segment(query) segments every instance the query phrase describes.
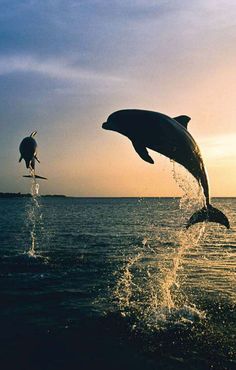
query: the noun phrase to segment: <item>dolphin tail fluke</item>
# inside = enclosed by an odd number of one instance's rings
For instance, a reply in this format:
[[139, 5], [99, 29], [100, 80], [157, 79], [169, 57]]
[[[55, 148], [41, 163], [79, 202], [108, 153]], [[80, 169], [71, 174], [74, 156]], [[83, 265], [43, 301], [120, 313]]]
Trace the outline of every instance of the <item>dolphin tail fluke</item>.
[[23, 177], [30, 178], [42, 179], [47, 180], [47, 178], [37, 175], [32, 176], [34, 175], [23, 175]]
[[191, 226], [197, 223], [202, 222], [215, 222], [220, 224], [224, 226], [228, 229], [230, 228], [230, 224], [228, 218], [224, 215], [225, 214], [213, 206], [209, 205], [208, 207], [204, 207], [200, 210], [196, 211], [190, 218], [186, 226], [187, 229]]

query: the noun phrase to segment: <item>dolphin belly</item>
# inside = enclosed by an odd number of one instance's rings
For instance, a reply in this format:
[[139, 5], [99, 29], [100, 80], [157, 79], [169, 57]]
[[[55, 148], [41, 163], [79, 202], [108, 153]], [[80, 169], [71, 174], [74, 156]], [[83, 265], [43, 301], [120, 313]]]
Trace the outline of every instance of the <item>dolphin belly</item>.
[[26, 164], [27, 169], [28, 168], [30, 167], [34, 168], [34, 156], [36, 152], [37, 144], [34, 138], [30, 136], [31, 137], [28, 137], [24, 138], [20, 144], [19, 150], [21, 155], [21, 159], [24, 159]]

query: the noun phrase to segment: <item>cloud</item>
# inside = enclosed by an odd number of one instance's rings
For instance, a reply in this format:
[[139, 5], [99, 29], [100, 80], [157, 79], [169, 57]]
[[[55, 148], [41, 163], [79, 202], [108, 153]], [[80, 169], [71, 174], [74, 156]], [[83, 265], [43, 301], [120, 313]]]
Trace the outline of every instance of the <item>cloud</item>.
[[69, 80], [73, 82], [77, 82], [79, 80], [96, 81], [104, 81], [117, 82], [122, 81], [120, 77], [98, 72], [91, 70], [87, 70], [78, 66], [73, 66], [74, 63], [63, 60], [64, 59], [58, 60], [49, 59], [45, 60], [40, 60], [31, 56], [14, 56], [8, 57], [1, 58], [0, 63], [0, 75], [5, 75], [11, 73], [20, 72], [24, 73], [31, 72], [40, 74], [45, 75], [51, 78], [56, 79]]
[[231, 133], [229, 134], [212, 136], [205, 138], [199, 140], [200, 144], [201, 149], [202, 147], [202, 152], [204, 152], [204, 156], [205, 156], [211, 160], [234, 160], [235, 163], [236, 155], [235, 145], [236, 139], [236, 133]]
[[[37, 57], [36, 62], [40, 62], [42, 57], [51, 65], [51, 59], [62, 58], [66, 59], [77, 54], [80, 66], [96, 71], [100, 70], [114, 74], [118, 69], [122, 75], [135, 72], [140, 77], [140, 69], [146, 73], [153, 69], [154, 65], [165, 70], [167, 64], [172, 68], [180, 69], [184, 63], [201, 65], [202, 69], [208, 61], [216, 57], [219, 50], [226, 49], [228, 54], [233, 41], [233, 30], [224, 28], [234, 26], [236, 8], [231, 0], [206, 1], [198, 0], [154, 1], [136, 0], [129, 2], [122, 0], [107, 1], [103, 0], [67, 0], [50, 0], [45, 2], [32, 0], [13, 1], [0, 5], [1, 35], [1, 54], [10, 56], [14, 53], [18, 55], [22, 54]], [[70, 64], [67, 68], [72, 68], [71, 75], [75, 72]]]

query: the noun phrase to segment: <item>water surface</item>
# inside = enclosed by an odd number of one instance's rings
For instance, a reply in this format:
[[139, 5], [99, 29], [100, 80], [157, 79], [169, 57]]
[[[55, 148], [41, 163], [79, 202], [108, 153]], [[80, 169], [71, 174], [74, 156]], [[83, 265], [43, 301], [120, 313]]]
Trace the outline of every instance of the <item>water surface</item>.
[[229, 231], [218, 225], [197, 225], [186, 231], [184, 225], [196, 205], [187, 206], [184, 200], [180, 210], [179, 199], [171, 198], [35, 198], [0, 199], [0, 275], [1, 303], [0, 332], [2, 369], [122, 369], [236, 369], [235, 349], [236, 327], [235, 315], [236, 293], [235, 285], [236, 275], [236, 199], [213, 199], [213, 204], [226, 213], [232, 226]]

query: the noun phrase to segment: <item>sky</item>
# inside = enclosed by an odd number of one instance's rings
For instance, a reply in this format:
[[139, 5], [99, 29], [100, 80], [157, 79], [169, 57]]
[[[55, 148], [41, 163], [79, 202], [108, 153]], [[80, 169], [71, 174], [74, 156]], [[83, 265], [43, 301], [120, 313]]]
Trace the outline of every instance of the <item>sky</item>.
[[[236, 0], [132, 0], [76, 0], [0, 0], [0, 159], [1, 165], [0, 192], [30, 192], [30, 181], [21, 176], [27, 173], [23, 162], [18, 163], [20, 141], [37, 129], [38, 156], [42, 163], [36, 165], [36, 173], [48, 177], [48, 181], [40, 181], [40, 194], [63, 194], [77, 196], [181, 196], [181, 190], [173, 178], [173, 165], [170, 160], [154, 152], [149, 154], [155, 159], [155, 165], [150, 165], [139, 158], [128, 139], [114, 132], [102, 130], [101, 125], [111, 113], [119, 109], [132, 108], [146, 109], [161, 112], [173, 117], [184, 114], [191, 117], [188, 129], [200, 147], [208, 173], [212, 196], [236, 196], [236, 127], [235, 120], [236, 80]], [[187, 173], [181, 171], [181, 176], [190, 182]]]

